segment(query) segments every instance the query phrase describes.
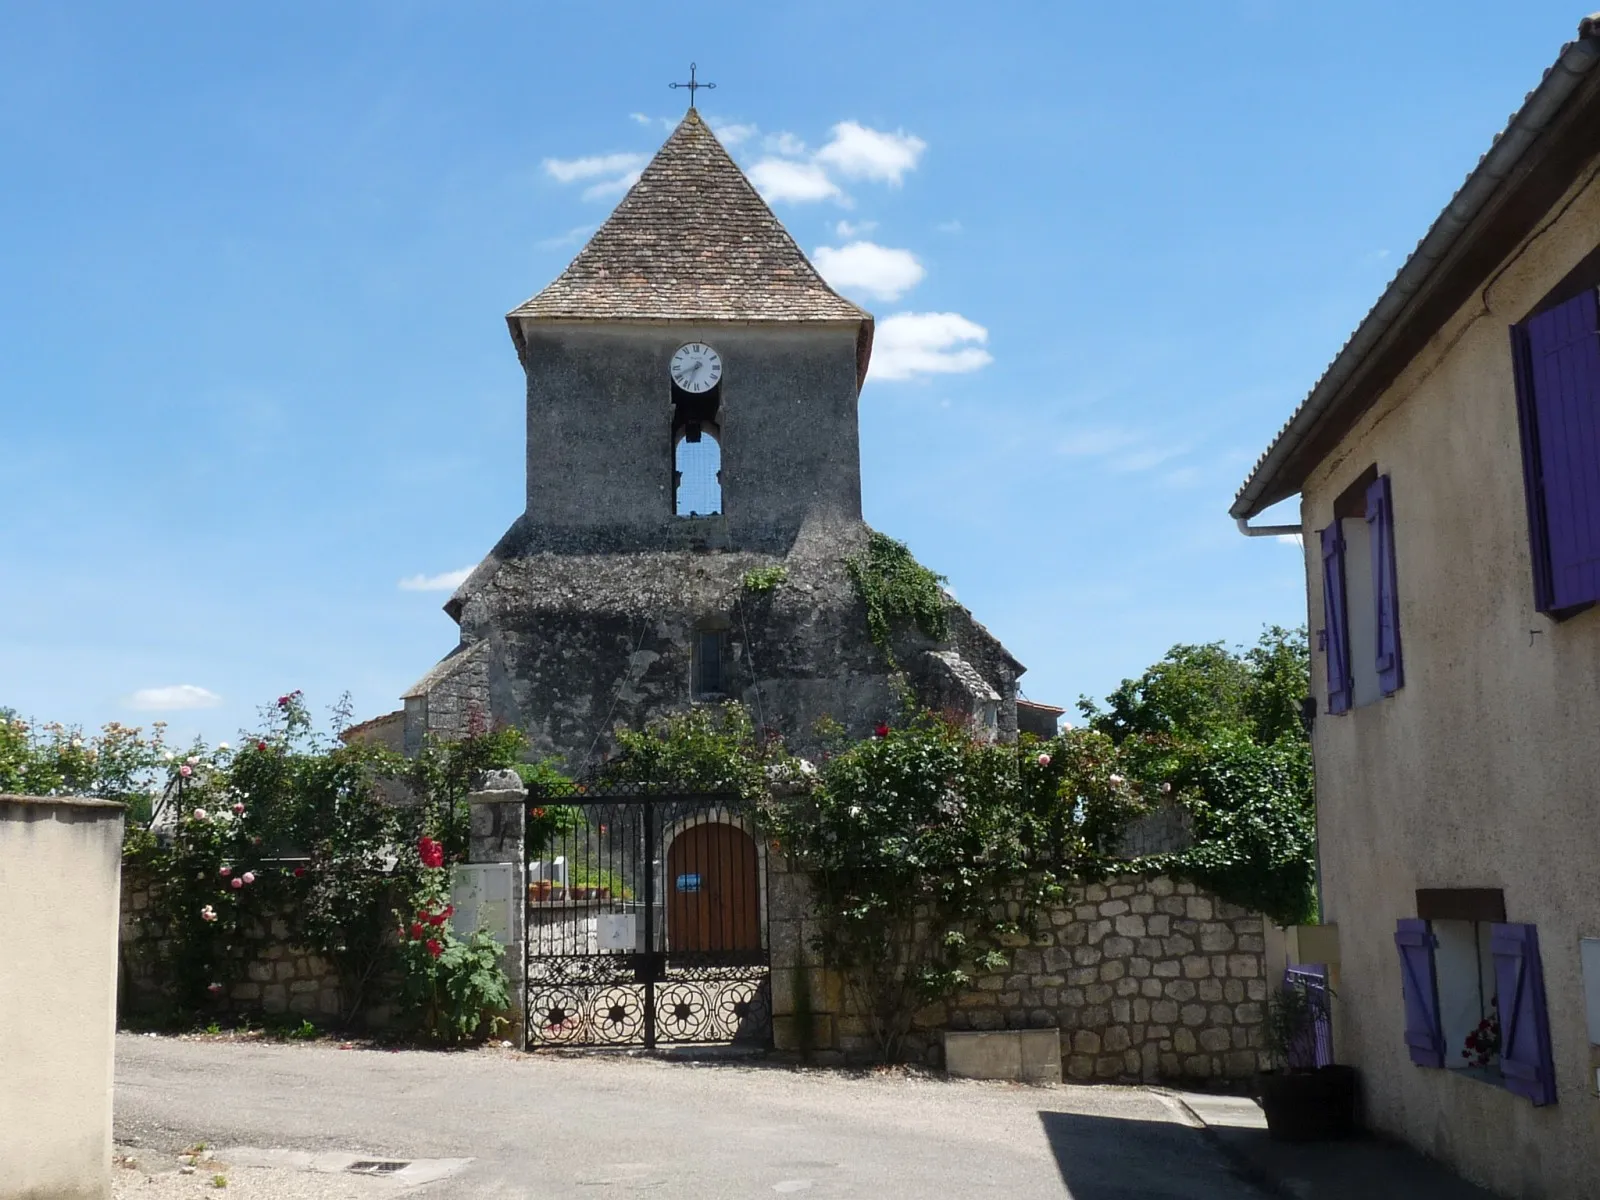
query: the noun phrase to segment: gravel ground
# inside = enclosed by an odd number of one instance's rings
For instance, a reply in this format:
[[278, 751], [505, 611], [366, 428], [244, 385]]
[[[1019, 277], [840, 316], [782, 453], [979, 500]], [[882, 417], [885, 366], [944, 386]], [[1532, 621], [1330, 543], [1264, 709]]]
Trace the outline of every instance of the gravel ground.
[[[937, 1196], [1072, 1197], [1079, 1200], [1257, 1200], [1261, 1194], [1239, 1179], [1182, 1106], [1154, 1091], [1117, 1087], [1038, 1087], [957, 1081], [915, 1073], [810, 1070], [739, 1062], [699, 1063], [634, 1057], [528, 1055], [508, 1050], [444, 1053], [305, 1045], [229, 1043], [122, 1035], [117, 1042], [116, 1137], [136, 1156], [177, 1152], [203, 1139], [223, 1162], [242, 1148], [375, 1158], [471, 1160], [420, 1185], [311, 1171], [228, 1165], [229, 1194], [316, 1198], [392, 1194], [446, 1198], [655, 1196], [705, 1199], [796, 1194], [814, 1197], [923, 1198]], [[204, 1164], [192, 1176], [124, 1171], [119, 1197], [217, 1195]]]

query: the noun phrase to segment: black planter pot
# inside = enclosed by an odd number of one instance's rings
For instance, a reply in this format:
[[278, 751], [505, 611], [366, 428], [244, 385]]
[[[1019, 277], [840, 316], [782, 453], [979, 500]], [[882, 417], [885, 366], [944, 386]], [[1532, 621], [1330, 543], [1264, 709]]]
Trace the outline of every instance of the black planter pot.
[[1354, 1068], [1344, 1065], [1330, 1065], [1311, 1070], [1262, 1072], [1258, 1077], [1258, 1089], [1270, 1136], [1276, 1140], [1291, 1141], [1322, 1140], [1349, 1136], [1355, 1129], [1356, 1077]]

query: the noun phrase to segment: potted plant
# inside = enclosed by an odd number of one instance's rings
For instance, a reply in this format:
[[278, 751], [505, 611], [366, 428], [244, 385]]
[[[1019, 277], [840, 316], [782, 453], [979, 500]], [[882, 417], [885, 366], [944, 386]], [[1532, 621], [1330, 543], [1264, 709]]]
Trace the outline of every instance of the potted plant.
[[1317, 1065], [1316, 1025], [1322, 1003], [1302, 981], [1287, 981], [1281, 990], [1269, 996], [1264, 1034], [1271, 1067], [1258, 1075], [1258, 1093], [1271, 1137], [1280, 1141], [1305, 1141], [1342, 1137], [1354, 1132], [1356, 1082], [1354, 1068], [1339, 1064]]
[[544, 903], [550, 900], [552, 884], [550, 880], [537, 880], [529, 885], [533, 900], [538, 903]]

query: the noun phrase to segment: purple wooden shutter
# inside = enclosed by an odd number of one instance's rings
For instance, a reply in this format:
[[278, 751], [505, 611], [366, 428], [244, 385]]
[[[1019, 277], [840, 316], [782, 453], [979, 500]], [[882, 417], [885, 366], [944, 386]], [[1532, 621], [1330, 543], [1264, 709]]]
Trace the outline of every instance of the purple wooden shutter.
[[1366, 497], [1366, 519], [1370, 528], [1373, 590], [1376, 604], [1376, 668], [1381, 689], [1385, 695], [1393, 695], [1404, 683], [1400, 644], [1392, 498], [1389, 475], [1380, 476], [1369, 488]]
[[1425, 919], [1399, 919], [1394, 937], [1401, 962], [1405, 1009], [1405, 1039], [1412, 1061], [1419, 1066], [1440, 1067], [1444, 1065], [1443, 1039], [1438, 1009], [1434, 955], [1435, 940]]
[[1501, 1035], [1500, 1067], [1507, 1088], [1539, 1105], [1555, 1103], [1556, 1095], [1547, 1008], [1536, 927], [1528, 924], [1495, 924], [1491, 926], [1491, 948], [1494, 964]]
[[1557, 611], [1600, 600], [1600, 307], [1595, 290], [1590, 290], [1527, 321], [1516, 338], [1521, 358], [1518, 377], [1535, 567], [1536, 595], [1540, 611]]
[[1331, 525], [1320, 532], [1322, 550], [1326, 663], [1328, 690], [1328, 712], [1334, 714], [1346, 712], [1351, 706], [1351, 677], [1349, 669], [1348, 625], [1346, 615], [1344, 552], [1345, 545], [1340, 532], [1339, 522], [1336, 518]]

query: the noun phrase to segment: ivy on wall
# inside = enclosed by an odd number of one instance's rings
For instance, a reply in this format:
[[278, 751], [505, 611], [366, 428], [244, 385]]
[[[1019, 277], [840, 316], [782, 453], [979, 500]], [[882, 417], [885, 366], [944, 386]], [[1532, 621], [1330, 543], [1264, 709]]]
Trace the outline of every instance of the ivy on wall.
[[869, 533], [865, 550], [844, 560], [847, 572], [866, 610], [870, 638], [893, 666], [891, 639], [896, 624], [910, 623], [934, 641], [944, 641], [949, 632], [945, 579], [917, 562], [905, 544], [874, 531]]

